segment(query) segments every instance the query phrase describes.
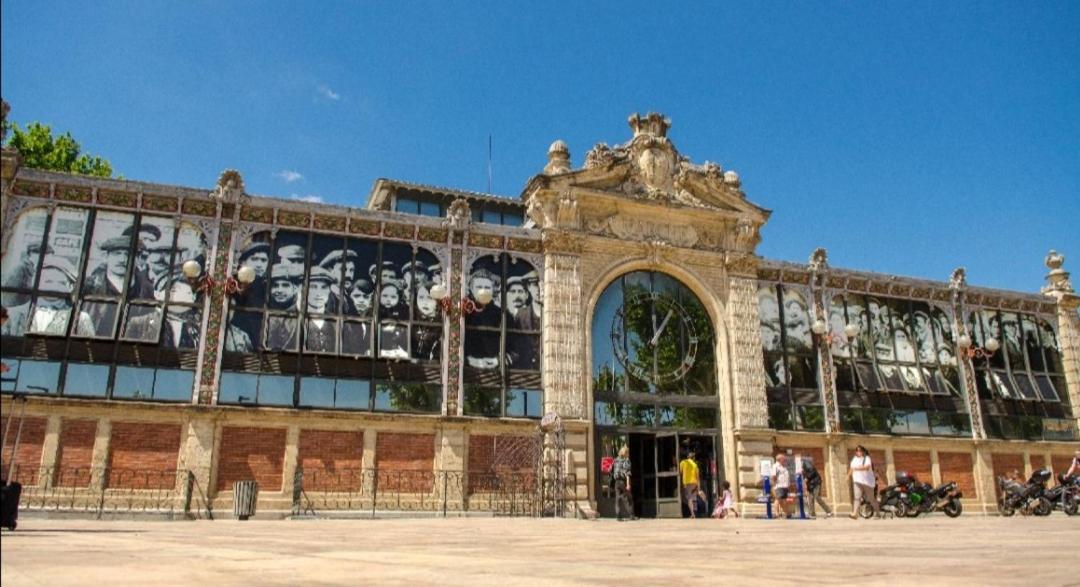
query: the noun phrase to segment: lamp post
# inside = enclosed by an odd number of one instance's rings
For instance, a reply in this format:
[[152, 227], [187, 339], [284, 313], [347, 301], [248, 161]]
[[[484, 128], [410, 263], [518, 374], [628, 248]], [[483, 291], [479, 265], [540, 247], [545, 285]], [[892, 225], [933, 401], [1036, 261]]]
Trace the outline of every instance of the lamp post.
[[452, 314], [454, 309], [458, 309], [461, 313], [466, 315], [481, 312], [487, 304], [491, 302], [493, 295], [493, 289], [486, 286], [478, 287], [474, 292], [475, 300], [470, 297], [463, 297], [455, 302], [451, 297], [444, 283], [437, 283], [431, 287], [429, 292], [432, 298], [435, 299], [444, 313]]
[[836, 344], [841, 347], [848, 346], [858, 335], [860, 331], [859, 326], [850, 322], [844, 326], [844, 339], [828, 331], [828, 324], [821, 318], [817, 318], [811, 325], [811, 330], [827, 347]]
[[967, 358], [988, 359], [1000, 348], [1000, 343], [995, 337], [989, 337], [985, 342], [985, 347], [972, 347], [972, 340], [968, 334], [965, 333], [958, 336], [957, 343], [961, 351]]
[[[206, 274], [198, 261], [192, 259], [183, 263], [181, 268], [184, 275], [192, 285], [196, 292], [209, 292], [219, 285], [208, 272]], [[219, 283], [226, 295], [240, 295], [256, 280], [256, 273], [251, 267], [243, 266], [237, 272], [235, 277], [231, 276]]]

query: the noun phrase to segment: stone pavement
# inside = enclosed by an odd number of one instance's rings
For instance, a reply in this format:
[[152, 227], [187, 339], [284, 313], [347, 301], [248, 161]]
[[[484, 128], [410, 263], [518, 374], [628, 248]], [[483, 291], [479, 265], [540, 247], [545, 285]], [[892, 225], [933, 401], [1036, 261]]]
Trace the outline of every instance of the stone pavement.
[[23, 518], [16, 533], [4, 532], [0, 544], [0, 579], [5, 587], [28, 585], [468, 585], [712, 585], [727, 581], [776, 585], [802, 583], [939, 585], [952, 584], [980, 585], [993, 584], [1047, 585], [1080, 584], [1080, 520], [1057, 513], [1047, 518], [1010, 518], [968, 516], [953, 520], [940, 516], [915, 519], [854, 521], [839, 519], [810, 521], [750, 520], [645, 520], [633, 522], [490, 518], [175, 522], [151, 521], [101, 521]]

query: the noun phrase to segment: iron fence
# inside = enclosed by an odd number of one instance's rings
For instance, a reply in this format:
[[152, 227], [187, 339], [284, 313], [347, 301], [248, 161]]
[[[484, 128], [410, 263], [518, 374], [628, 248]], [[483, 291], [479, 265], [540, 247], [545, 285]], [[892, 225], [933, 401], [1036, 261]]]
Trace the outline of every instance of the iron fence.
[[21, 467], [16, 465], [11, 478], [23, 484], [19, 510], [34, 512], [54, 512], [88, 514], [100, 518], [107, 515], [152, 514], [175, 518], [214, 518], [210, 502], [194, 471], [183, 469], [147, 469], [104, 467]]

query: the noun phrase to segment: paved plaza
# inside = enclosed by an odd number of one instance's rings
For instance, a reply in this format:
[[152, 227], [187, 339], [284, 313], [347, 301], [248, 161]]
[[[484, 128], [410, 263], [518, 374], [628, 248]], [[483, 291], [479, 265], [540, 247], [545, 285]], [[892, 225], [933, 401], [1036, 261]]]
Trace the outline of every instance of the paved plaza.
[[733, 580], [740, 584], [902, 584], [906, 585], [981, 584], [1053, 585], [1080, 584], [1077, 549], [1080, 540], [1080, 520], [1058, 514], [1045, 519], [978, 517], [856, 521], [837, 519], [809, 521], [709, 520], [580, 521], [557, 519], [417, 519], [169, 522], [149, 521], [100, 521], [26, 518], [15, 533], [4, 532], [2, 540], [2, 582], [5, 587], [28, 585], [520, 585], [708, 585]]

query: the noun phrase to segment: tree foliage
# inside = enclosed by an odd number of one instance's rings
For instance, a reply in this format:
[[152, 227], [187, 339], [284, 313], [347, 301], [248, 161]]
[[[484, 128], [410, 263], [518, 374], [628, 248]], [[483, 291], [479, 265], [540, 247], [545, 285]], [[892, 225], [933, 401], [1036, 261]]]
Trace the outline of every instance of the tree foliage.
[[98, 156], [81, 152], [81, 145], [68, 133], [54, 137], [50, 126], [32, 121], [23, 131], [18, 124], [11, 125], [12, 135], [7, 146], [17, 149], [22, 157], [23, 163], [27, 167], [102, 177], [113, 177], [113, 171], [109, 161]]

